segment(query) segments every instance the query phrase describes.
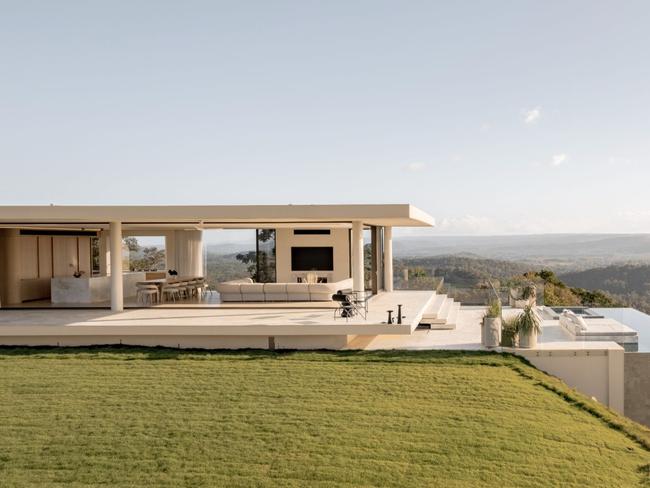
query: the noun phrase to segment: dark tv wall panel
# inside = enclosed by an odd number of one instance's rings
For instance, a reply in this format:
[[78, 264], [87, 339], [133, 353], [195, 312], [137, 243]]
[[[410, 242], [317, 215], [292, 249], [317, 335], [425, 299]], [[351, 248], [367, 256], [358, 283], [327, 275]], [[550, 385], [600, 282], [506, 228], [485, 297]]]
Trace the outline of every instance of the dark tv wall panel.
[[330, 235], [331, 233], [332, 232], [328, 229], [294, 229], [293, 233], [295, 234], [293, 235]]

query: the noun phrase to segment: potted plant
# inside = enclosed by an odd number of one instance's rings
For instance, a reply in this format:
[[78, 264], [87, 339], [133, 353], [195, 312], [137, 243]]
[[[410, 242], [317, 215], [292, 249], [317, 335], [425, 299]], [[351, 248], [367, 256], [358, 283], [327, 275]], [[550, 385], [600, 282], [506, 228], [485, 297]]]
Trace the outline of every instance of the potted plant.
[[501, 333], [501, 302], [498, 300], [493, 300], [489, 305], [483, 319], [481, 331], [481, 341], [483, 346], [491, 348], [492, 347], [497, 347], [500, 345]]
[[519, 339], [519, 347], [524, 348], [533, 348], [537, 346], [537, 337], [541, 332], [541, 328], [539, 319], [532, 306], [527, 305], [517, 319], [517, 332]]
[[517, 327], [517, 317], [511, 317], [502, 319], [501, 345], [503, 347], [516, 347]]

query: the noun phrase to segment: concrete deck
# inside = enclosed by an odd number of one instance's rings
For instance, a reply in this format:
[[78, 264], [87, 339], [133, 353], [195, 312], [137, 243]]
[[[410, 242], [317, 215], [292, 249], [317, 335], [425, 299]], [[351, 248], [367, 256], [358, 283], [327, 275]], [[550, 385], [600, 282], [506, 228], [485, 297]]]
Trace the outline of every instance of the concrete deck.
[[[475, 306], [461, 307], [454, 330], [416, 330], [410, 335], [387, 334], [379, 336], [358, 336], [348, 343], [348, 349], [364, 349], [368, 350], [389, 349], [421, 350], [434, 349], [457, 350], [480, 350], [484, 349], [481, 344], [481, 322], [486, 308]], [[600, 341], [587, 341], [575, 340], [573, 336], [561, 327], [557, 320], [542, 320], [542, 333], [538, 338], [538, 346], [534, 350], [546, 351], [555, 350], [586, 350], [599, 351], [619, 347], [616, 343], [610, 340]], [[503, 311], [504, 319], [521, 312], [519, 310], [506, 308]]]
[[[6, 337], [53, 336], [110, 336], [115, 337], [138, 336], [262, 336], [291, 335], [310, 336], [400, 334], [410, 334], [419, 324], [422, 314], [434, 296], [434, 292], [420, 291], [397, 291], [388, 293], [381, 293], [370, 300], [367, 318], [358, 316], [348, 320], [334, 317], [334, 310], [321, 308], [297, 307], [293, 304], [269, 304], [265, 307], [258, 304], [254, 307], [237, 306], [225, 308], [171, 308], [159, 307], [135, 309], [117, 313], [106, 310], [81, 309], [69, 310], [54, 309], [6, 310], [0, 309], [0, 345]], [[397, 310], [398, 303], [403, 305], [403, 325], [386, 324], [387, 310]]]

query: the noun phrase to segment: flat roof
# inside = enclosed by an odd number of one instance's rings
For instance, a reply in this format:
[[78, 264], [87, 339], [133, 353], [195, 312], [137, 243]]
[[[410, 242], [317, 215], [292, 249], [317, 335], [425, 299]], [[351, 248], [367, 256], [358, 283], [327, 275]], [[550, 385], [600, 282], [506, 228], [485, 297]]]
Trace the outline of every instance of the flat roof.
[[39, 224], [49, 226], [81, 225], [103, 228], [111, 221], [120, 221], [128, 227], [170, 227], [199, 226], [203, 228], [266, 226], [276, 224], [302, 224], [306, 223], [339, 225], [361, 220], [365, 225], [419, 227], [426, 227], [435, 225], [434, 218], [421, 210], [409, 204], [352, 204], [348, 205], [84, 205], [25, 205], [21, 206], [5, 205], [0, 206], [0, 226], [5, 227], [39, 226]]

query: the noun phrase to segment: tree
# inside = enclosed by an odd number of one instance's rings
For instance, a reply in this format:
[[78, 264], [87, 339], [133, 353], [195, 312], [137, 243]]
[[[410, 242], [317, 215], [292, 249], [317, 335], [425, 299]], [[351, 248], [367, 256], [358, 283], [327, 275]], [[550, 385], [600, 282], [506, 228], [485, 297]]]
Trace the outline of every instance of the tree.
[[165, 250], [154, 246], [142, 247], [139, 243], [136, 237], [125, 237], [124, 242], [129, 251], [129, 271], [157, 271], [165, 268]]
[[257, 278], [257, 255], [256, 251], [249, 251], [247, 252], [239, 253], [236, 255], [236, 259], [241, 262], [247, 265], [247, 269], [249, 274], [254, 281], [258, 281]]
[[136, 237], [127, 237], [123, 239], [124, 244], [126, 245], [130, 253], [131, 252], [137, 252], [140, 250], [140, 246], [138, 241]]
[[157, 271], [165, 268], [165, 250], [156, 248], [155, 246], [142, 248], [142, 253], [140, 258], [130, 259], [130, 271]]

